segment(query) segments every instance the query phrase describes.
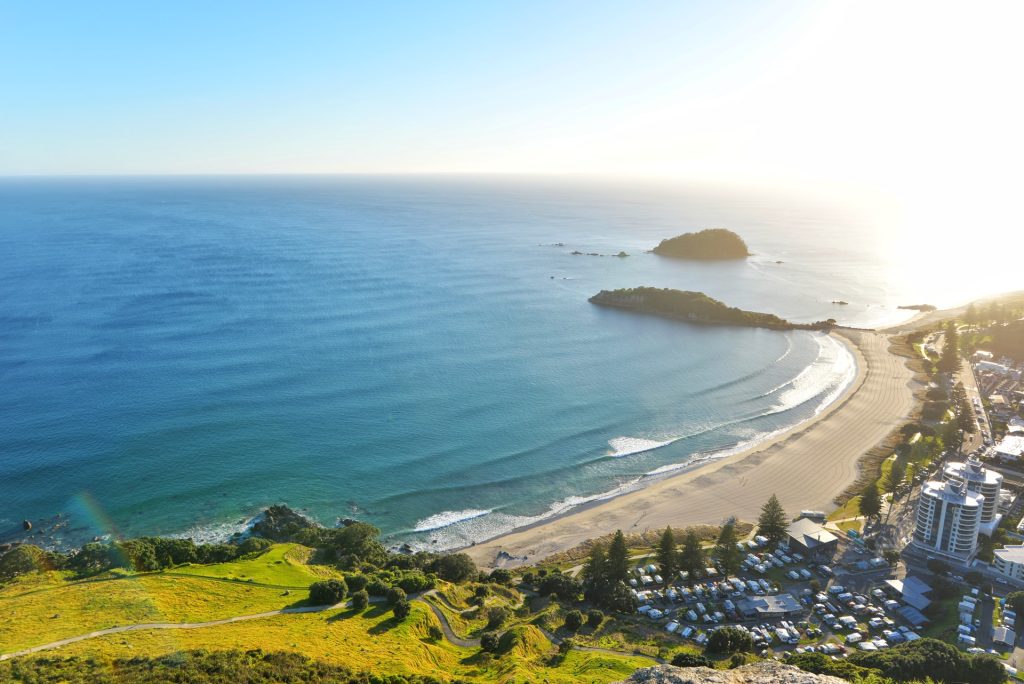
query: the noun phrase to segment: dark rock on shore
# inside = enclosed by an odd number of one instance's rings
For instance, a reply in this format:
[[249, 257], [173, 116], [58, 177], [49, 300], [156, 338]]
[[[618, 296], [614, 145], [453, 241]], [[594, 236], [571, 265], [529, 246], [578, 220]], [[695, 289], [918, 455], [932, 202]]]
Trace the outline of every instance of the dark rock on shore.
[[928, 304], [917, 304], [913, 305], [908, 305], [898, 306], [897, 309], [908, 310], [915, 310], [921, 312], [929, 312], [934, 311], [938, 308], [936, 306]]
[[253, 533], [257, 536], [274, 541], [288, 541], [301, 531], [305, 529], [320, 527], [317, 523], [294, 511], [285, 505], [275, 505], [267, 509], [253, 526]]

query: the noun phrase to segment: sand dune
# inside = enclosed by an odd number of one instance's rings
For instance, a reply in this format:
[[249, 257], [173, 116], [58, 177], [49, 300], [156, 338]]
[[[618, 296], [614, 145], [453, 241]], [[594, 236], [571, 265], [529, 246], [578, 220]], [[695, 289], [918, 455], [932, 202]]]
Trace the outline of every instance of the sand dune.
[[618, 529], [629, 531], [703, 523], [717, 524], [731, 516], [753, 522], [764, 502], [775, 492], [789, 513], [804, 509], [831, 510], [833, 498], [857, 478], [857, 460], [903, 422], [913, 407], [914, 381], [902, 358], [888, 353], [889, 337], [881, 333], [844, 331], [837, 338], [849, 343], [857, 358], [859, 373], [843, 398], [833, 404], [820, 415], [767, 442], [712, 464], [654, 482], [645, 488], [574, 510], [564, 516], [509, 533], [465, 550], [482, 567], [492, 567], [500, 550], [532, 562], [559, 551], [569, 549], [588, 539]]

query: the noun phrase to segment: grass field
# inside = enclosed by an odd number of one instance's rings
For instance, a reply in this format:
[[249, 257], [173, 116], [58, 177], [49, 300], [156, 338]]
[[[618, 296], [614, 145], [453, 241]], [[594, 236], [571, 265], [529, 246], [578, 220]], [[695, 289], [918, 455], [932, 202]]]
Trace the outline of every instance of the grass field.
[[331, 567], [308, 564], [313, 550], [297, 544], [277, 544], [256, 558], [211, 565], [188, 565], [175, 568], [172, 573], [248, 581], [287, 587], [308, 587], [312, 582], [322, 579], [339, 576]]
[[573, 651], [563, 657], [535, 628], [525, 627], [523, 643], [500, 657], [482, 653], [477, 649], [461, 649], [442, 639], [434, 642], [429, 635], [429, 626], [439, 624], [422, 602], [413, 602], [410, 618], [398, 624], [384, 607], [373, 607], [361, 614], [346, 610], [312, 614], [290, 615], [192, 630], [155, 630], [124, 633], [73, 644], [54, 653], [70, 656], [124, 657], [165, 654], [184, 649], [236, 649], [293, 650], [317, 659], [346, 665], [356, 670], [403, 674], [441, 674], [477, 681], [609, 682], [625, 678], [635, 669], [651, 664], [647, 660], [631, 657]]

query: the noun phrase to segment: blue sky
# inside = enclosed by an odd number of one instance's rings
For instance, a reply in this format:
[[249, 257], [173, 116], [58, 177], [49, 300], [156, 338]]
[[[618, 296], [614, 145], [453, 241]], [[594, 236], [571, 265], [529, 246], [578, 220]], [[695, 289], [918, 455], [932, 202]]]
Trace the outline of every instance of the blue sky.
[[[936, 134], [973, 124], [973, 104], [1021, 62], [1006, 4], [992, 4], [987, 12], [932, 11], [936, 5], [878, 3], [760, 2], [547, 2], [169, 2], [7, 2], [0, 7], [0, 174], [128, 173], [477, 172], [620, 173], [630, 175], [792, 175], [860, 176], [887, 150], [902, 150], [895, 166], [920, 157]], [[984, 128], [1001, 131], [1020, 113], [1019, 100], [1002, 94]], [[942, 92], [963, 93], [954, 103]], [[992, 63], [1004, 65], [979, 79]]]

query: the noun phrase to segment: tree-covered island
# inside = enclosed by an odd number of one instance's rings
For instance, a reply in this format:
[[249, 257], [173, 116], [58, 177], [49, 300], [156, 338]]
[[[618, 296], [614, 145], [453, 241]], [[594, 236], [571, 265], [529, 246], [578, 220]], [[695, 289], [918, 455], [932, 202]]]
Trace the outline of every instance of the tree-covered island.
[[727, 229], [717, 228], [701, 230], [695, 233], [686, 233], [675, 237], [662, 240], [658, 246], [654, 248], [653, 252], [660, 255], [677, 258], [699, 260], [717, 260], [740, 259], [746, 258], [750, 253], [744, 240], [737, 234]]
[[588, 300], [594, 304], [651, 314], [702, 324], [729, 325], [766, 328], [776, 330], [830, 330], [836, 326], [836, 321], [832, 319], [806, 324], [790, 322], [773, 314], [747, 311], [727, 305], [700, 292], [686, 291], [664, 288], [638, 287], [611, 291], [603, 290]]

